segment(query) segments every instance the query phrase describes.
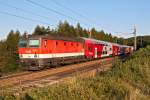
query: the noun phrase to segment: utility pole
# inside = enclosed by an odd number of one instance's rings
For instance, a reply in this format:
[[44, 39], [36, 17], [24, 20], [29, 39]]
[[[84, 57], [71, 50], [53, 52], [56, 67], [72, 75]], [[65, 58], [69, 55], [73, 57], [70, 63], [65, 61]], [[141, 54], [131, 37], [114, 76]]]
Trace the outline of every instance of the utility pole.
[[138, 49], [137, 48], [137, 42], [136, 31], [136, 27], [134, 25], [134, 33], [133, 31], [134, 37], [134, 50]]

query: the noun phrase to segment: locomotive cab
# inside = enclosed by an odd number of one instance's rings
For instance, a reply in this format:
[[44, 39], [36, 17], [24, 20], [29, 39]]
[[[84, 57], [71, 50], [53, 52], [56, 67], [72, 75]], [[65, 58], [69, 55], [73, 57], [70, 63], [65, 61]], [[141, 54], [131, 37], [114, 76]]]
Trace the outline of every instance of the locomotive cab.
[[26, 67], [24, 68], [36, 70], [38, 69], [36, 68], [40, 69], [38, 68], [42, 68], [42, 62], [40, 58], [39, 60], [39, 54], [41, 49], [40, 46], [41, 48], [41, 43], [39, 38], [32, 38], [34, 39], [30, 38], [32, 39], [23, 39], [19, 41], [19, 56], [21, 64], [24, 64], [22, 65]]
[[38, 39], [31, 39], [27, 40], [20, 40], [19, 43], [19, 52], [20, 58], [38, 58], [39, 51], [40, 47], [40, 40]]

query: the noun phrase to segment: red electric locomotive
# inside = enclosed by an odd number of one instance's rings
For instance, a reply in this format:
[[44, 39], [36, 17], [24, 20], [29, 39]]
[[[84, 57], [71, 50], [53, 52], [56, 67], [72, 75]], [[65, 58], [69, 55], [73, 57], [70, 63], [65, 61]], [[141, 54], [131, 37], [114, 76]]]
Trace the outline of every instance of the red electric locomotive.
[[60, 64], [69, 63], [75, 61], [76, 59], [80, 59], [84, 58], [84, 46], [81, 40], [79, 39], [74, 39], [50, 36], [32, 36], [27, 39], [23, 40], [20, 41], [19, 46], [19, 53], [21, 61], [22, 62], [30, 69], [36, 70], [41, 69], [47, 66]]
[[24, 65], [27, 69], [32, 70], [38, 70], [42, 69], [46, 67], [49, 67], [60, 64], [64, 64], [82, 61], [89, 60], [111, 56], [113, 55], [114, 56], [122, 54], [128, 49], [128, 53], [131, 52], [131, 47], [127, 46], [121, 46], [121, 45], [103, 41], [93, 39], [85, 38], [70, 38], [54, 36], [46, 35], [44, 36], [30, 36], [29, 38], [20, 40], [19, 45], [19, 54], [20, 60]]

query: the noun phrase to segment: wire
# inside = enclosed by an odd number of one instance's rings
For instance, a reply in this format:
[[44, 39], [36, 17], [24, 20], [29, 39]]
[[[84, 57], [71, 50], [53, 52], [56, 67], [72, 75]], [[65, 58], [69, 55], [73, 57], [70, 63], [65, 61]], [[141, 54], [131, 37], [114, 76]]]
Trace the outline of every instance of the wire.
[[[45, 6], [35, 2], [31, 0], [25, 0], [28, 2], [32, 4], [40, 7], [49, 11], [57, 14], [68, 18], [78, 22], [80, 21], [75, 18], [67, 15], [65, 15], [65, 14], [58, 11], [54, 9], [49, 8]], [[85, 24], [83, 25], [87, 25], [89, 24]]]
[[95, 23], [91, 18], [90, 20], [87, 16], [86, 18], [86, 15], [82, 13], [82, 14], [78, 12], [77, 12], [74, 10], [64, 5], [63, 5], [55, 0], [51, 0], [52, 2], [61, 7], [64, 8], [72, 13], [81, 17], [88, 22], [91, 21], [93, 23], [94, 22]]
[[1, 14], [12, 16], [22, 19], [35, 22], [39, 22], [43, 24], [52, 26], [54, 25], [51, 25], [48, 23], [38, 20], [34, 19], [21, 16], [17, 15], [7, 12], [0, 11]]
[[[110, 32], [110, 29], [108, 28], [103, 27], [101, 25], [97, 24], [96, 23], [95, 21], [89, 18], [84, 14], [82, 12], [82, 14], [78, 12], [77, 12], [74, 10], [64, 5], [63, 5], [55, 0], [51, 0], [52, 2], [56, 4], [56, 5], [61, 7], [71, 12], [72, 13], [81, 17], [88, 22], [90, 21], [92, 23], [96, 25], [100, 26], [100, 27], [108, 30], [109, 29]], [[112, 31], [113, 30], [111, 30], [111, 31]]]
[[[45, 9], [49, 11], [51, 11], [62, 16], [63, 16], [67, 17], [71, 19], [79, 22], [79, 20], [77, 20], [77, 19], [70, 16], [66, 15], [65, 14], [53, 9], [49, 8], [45, 6], [35, 2], [31, 0], [25, 0], [28, 2], [35, 5]], [[74, 14], [75, 14], [83, 18], [83, 17], [88, 21], [93, 21], [89, 19], [85, 16], [84, 15], [77, 12], [68, 7], [63, 5], [55, 0], [51, 0], [51, 1], [59, 6], [61, 6], [61, 7], [66, 9], [67, 10], [68, 10]], [[22, 11], [26, 13], [32, 14], [33, 16], [33, 14], [40, 17], [44, 18], [49, 19], [48, 17], [44, 16], [41, 15], [34, 12], [28, 11], [21, 8], [18, 8], [14, 6], [4, 3], [2, 4], [1, 2], [0, 4], [4, 5], [3, 4], [9, 7], [17, 10]], [[4, 13], [2, 14], [13, 16], [24, 19], [24, 20], [28, 20], [36, 22], [39, 22], [44, 24], [49, 25], [49, 23], [43, 22], [43, 21], [30, 18], [28, 18], [20, 16], [13, 14], [11, 14], [7, 12], [0, 12], [0, 13]], [[109, 28], [104, 28], [104, 27], [102, 28], [107, 29]], [[85, 24], [83, 25], [87, 25], [87, 26], [89, 25]], [[53, 26], [52, 24], [51, 26]]]
[[35, 5], [45, 9], [49, 11], [51, 11], [57, 14], [61, 15], [65, 17], [67, 17], [73, 20], [74, 20], [78, 21], [76, 19], [70, 16], [68, 16], [62, 13], [57, 11], [57, 10], [52, 9], [44, 6], [31, 0], [25, 0], [28, 2]]
[[[84, 14], [79, 13], [72, 9], [68, 7], [63, 5], [55, 0], [49, 0], [51, 1], [56, 4], [56, 5], [69, 11], [73, 14], [78, 16], [87, 21], [85, 22], [87, 23], [90, 24], [88, 23], [90, 19], [87, 19], [89, 18], [83, 15]], [[86, 25], [87, 25], [87, 24], [86, 23]]]
[[49, 17], [43, 16], [39, 14], [33, 12], [20, 8], [18, 8], [14, 6], [1, 2], [0, 3], [0, 4], [8, 7], [11, 8], [24, 12], [29, 14], [41, 17], [41, 18], [50, 19]]
[[[82, 14], [77, 12], [74, 10], [68, 7], [63, 5], [55, 0], [51, 0], [52, 2], [61, 7], [64, 8], [72, 13], [81, 17], [83, 17], [87, 19], [87, 17]], [[88, 20], [89, 20], [89, 19], [88, 18]]]
[[[35, 2], [31, 0], [25, 0], [28, 2], [32, 4], [47, 10], [51, 12], [53, 12], [57, 14], [62, 16], [67, 17], [78, 22], [80, 22], [80, 21], [73, 17], [66, 15], [65, 14], [53, 9], [49, 8], [45, 6]], [[88, 26], [90, 24], [85, 24], [84, 22], [84, 25]], [[100, 26], [99, 24], [98, 26]], [[108, 29], [107, 27], [106, 29]], [[105, 28], [104, 27], [104, 29], [105, 29]]]

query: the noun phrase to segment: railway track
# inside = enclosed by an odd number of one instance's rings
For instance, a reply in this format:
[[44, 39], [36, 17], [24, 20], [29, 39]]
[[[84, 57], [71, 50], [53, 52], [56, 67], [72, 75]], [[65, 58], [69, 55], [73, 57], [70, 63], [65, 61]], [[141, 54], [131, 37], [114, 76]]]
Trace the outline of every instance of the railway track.
[[0, 81], [1, 80], [14, 77], [25, 75], [32, 73], [33, 72], [25, 71], [24, 72], [20, 72], [12, 74], [6, 75], [2, 75], [4, 76], [0, 77]]
[[0, 87], [16, 87], [16, 88], [20, 86], [23, 87], [30, 87], [37, 86], [41, 87], [43, 83], [45, 87], [45, 82], [48, 85], [55, 83], [64, 79], [72, 77], [76, 75], [85, 75], [87, 73], [93, 72], [92, 71], [96, 73], [98, 71], [102, 71], [107, 69], [111, 67], [112, 63], [112, 61], [116, 58], [105, 58], [107, 59], [93, 60], [95, 61], [83, 62], [78, 64], [68, 65], [66, 66], [53, 68], [41, 71], [36, 72], [22, 73], [10, 76], [0, 78]]

